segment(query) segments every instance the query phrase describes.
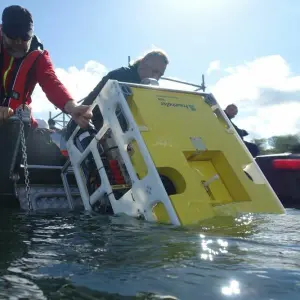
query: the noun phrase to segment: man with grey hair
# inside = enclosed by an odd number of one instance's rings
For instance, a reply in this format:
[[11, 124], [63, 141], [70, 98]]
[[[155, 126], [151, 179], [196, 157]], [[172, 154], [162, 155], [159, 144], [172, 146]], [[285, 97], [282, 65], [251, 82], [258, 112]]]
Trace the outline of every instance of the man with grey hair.
[[[169, 60], [166, 53], [161, 50], [153, 50], [148, 52], [142, 57], [138, 59], [132, 64], [128, 67], [122, 67], [111, 71], [105, 76], [102, 79], [83, 101], [83, 105], [91, 105], [107, 82], [109, 80], [117, 80], [121, 82], [136, 83], [138, 84], [143, 82], [144, 79], [149, 78], [153, 78], [158, 80], [164, 75], [166, 68], [169, 63]], [[103, 120], [101, 115], [98, 109], [94, 109], [92, 121], [97, 130], [101, 128]], [[77, 125], [71, 120], [68, 125], [67, 134], [67, 139], [74, 130]], [[86, 132], [86, 130], [80, 130], [80, 132]]]
[[104, 86], [109, 79], [132, 83], [141, 83], [144, 79], [149, 78], [153, 78], [158, 80], [164, 75], [166, 68], [169, 63], [169, 60], [167, 56], [163, 51], [159, 50], [152, 50], [144, 55], [143, 57], [136, 60], [133, 64], [128, 67], [122, 67], [111, 71], [105, 76], [102, 79], [90, 94], [84, 100], [83, 104], [89, 105], [93, 103], [93, 102]]

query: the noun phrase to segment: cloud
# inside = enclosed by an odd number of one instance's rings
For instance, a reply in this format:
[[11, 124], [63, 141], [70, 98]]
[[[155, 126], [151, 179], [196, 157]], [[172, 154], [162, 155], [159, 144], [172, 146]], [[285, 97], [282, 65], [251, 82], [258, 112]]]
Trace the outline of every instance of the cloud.
[[261, 99], [260, 104], [261, 106], [265, 106], [279, 104], [283, 103], [298, 102], [300, 99], [300, 90], [296, 91], [284, 91], [276, 90], [269, 88], [265, 88], [267, 89], [261, 89], [260, 94]]
[[[235, 66], [229, 66], [222, 70], [223, 76], [213, 84], [208, 87], [207, 91], [213, 93], [220, 105], [224, 108], [231, 103], [235, 103], [239, 109], [239, 113], [234, 121], [236, 125], [247, 130], [250, 135], [248, 140], [254, 137], [269, 137], [273, 135], [278, 135], [291, 133], [294, 134], [300, 132], [300, 75], [293, 74], [289, 65], [280, 55], [273, 55], [258, 58], [252, 61]], [[86, 96], [97, 84], [108, 71], [104, 65], [94, 61], [88, 61], [81, 70], [73, 66], [67, 69], [57, 68], [56, 72], [61, 81], [65, 84], [75, 99], [79, 100]], [[56, 114], [61, 111], [55, 110], [53, 105], [48, 100], [38, 85], [33, 95], [33, 110], [36, 117], [47, 118], [49, 110]], [[169, 88], [189, 90], [194, 90], [197, 88], [165, 80], [161, 80], [159, 85]], [[218, 61], [210, 62], [209, 70], [217, 70], [222, 64]], [[177, 77], [170, 77], [173, 79], [184, 80]]]
[[[73, 66], [67, 69], [58, 68], [55, 70], [58, 77], [61, 81], [66, 87], [69, 91], [74, 99], [78, 101], [88, 95], [94, 88], [101, 79], [108, 71], [105, 66], [95, 61], [88, 61], [81, 70]], [[46, 96], [38, 84], [32, 96], [32, 102], [33, 112], [36, 117], [44, 117], [48, 114], [49, 110], [55, 114], [61, 111], [56, 110], [52, 103], [47, 100]]]
[[246, 129], [250, 133], [252, 137], [269, 137], [273, 135], [281, 135], [290, 133], [295, 134], [300, 131], [300, 114], [298, 113], [300, 108], [300, 76], [294, 75], [291, 70], [287, 62], [280, 55], [274, 55], [259, 58], [241, 65], [225, 68], [227, 74], [221, 78], [213, 85], [208, 88], [215, 96], [220, 105], [225, 108], [225, 106], [231, 103], [235, 103], [239, 108], [239, 114], [236, 118], [235, 122], [239, 126]]
[[241, 117], [237, 123], [241, 128], [246, 128], [249, 133], [252, 133], [252, 137], [270, 137], [276, 135], [294, 134], [298, 134], [300, 130], [300, 117], [299, 113], [300, 109], [300, 103], [291, 102], [293, 103], [283, 103], [275, 105], [269, 106], [261, 106], [260, 108], [254, 109], [253, 115], [242, 118]]
[[212, 61], [209, 65], [209, 66], [207, 70], [207, 74], [209, 74], [213, 72], [214, 71], [220, 70], [220, 61], [218, 60], [214, 60], [216, 61]]
[[222, 76], [212, 88], [213, 93], [222, 101], [227, 102], [237, 102], [249, 100], [254, 101], [259, 105], [261, 100], [261, 94], [262, 90], [267, 90], [287, 92], [296, 91], [297, 77], [292, 77], [289, 67], [284, 59], [278, 55], [263, 57], [250, 62], [246, 62], [245, 64], [234, 67], [225, 68], [225, 72], [229, 75]]
[[[279, 55], [273, 55], [258, 58], [254, 60], [240, 65], [228, 67], [222, 70], [226, 74], [209, 87], [207, 91], [213, 93], [221, 107], [225, 108], [229, 103], [235, 103], [239, 109], [239, 115], [233, 120], [239, 127], [247, 130], [250, 133], [246, 140], [250, 140], [254, 138], [269, 137], [274, 135], [295, 134], [300, 133], [300, 76], [293, 74], [287, 62]], [[213, 61], [210, 64], [207, 72], [220, 69], [220, 61]], [[182, 88], [186, 90], [193, 90], [194, 88], [181, 86], [174, 83], [164, 83], [167, 87], [174, 88]]]

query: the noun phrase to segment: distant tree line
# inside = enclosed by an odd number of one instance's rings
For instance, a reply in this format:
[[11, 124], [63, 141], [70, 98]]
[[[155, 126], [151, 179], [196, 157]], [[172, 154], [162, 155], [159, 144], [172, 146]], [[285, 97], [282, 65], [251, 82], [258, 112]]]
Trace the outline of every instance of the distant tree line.
[[269, 138], [254, 139], [252, 142], [256, 144], [258, 146], [261, 155], [266, 154], [272, 154], [289, 152], [294, 153], [300, 153], [300, 137], [299, 135], [295, 135], [289, 134], [290, 135], [273, 136]]

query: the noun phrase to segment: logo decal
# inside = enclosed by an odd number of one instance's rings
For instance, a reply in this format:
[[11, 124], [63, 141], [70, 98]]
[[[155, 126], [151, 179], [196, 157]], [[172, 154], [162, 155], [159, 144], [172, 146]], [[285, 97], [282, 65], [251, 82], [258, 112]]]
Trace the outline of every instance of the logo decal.
[[[174, 103], [172, 100], [175, 100], [179, 98], [175, 97], [171, 97], [161, 96], [157, 96], [157, 98], [161, 103], [162, 106], [170, 107], [181, 108], [185, 108], [191, 111], [196, 111], [196, 108], [194, 104], [190, 104]], [[173, 102], [170, 102], [168, 98], [169, 98], [173, 99], [171, 100]]]

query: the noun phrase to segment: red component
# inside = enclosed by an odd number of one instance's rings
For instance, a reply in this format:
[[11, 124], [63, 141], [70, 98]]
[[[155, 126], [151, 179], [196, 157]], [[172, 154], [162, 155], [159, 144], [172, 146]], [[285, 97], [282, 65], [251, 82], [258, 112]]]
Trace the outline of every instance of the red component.
[[122, 175], [120, 174], [116, 174], [118, 173], [114, 174], [114, 178], [117, 180], [123, 180], [124, 179]]
[[68, 157], [68, 151], [66, 150], [61, 150], [61, 154], [66, 157]]
[[115, 180], [116, 185], [117, 184], [121, 184], [119, 185], [125, 184], [125, 181], [123, 180]]
[[112, 174], [116, 177], [121, 177], [122, 176], [121, 173], [120, 169], [116, 167], [117, 168], [111, 168], [111, 170]]
[[124, 184], [125, 182], [124, 178], [121, 173], [119, 165], [117, 160], [110, 160], [109, 163], [112, 175], [114, 179], [115, 183], [120, 184]]
[[109, 163], [111, 168], [116, 168], [117, 167], [118, 169], [118, 161], [116, 160], [110, 160]]
[[277, 169], [288, 170], [300, 170], [300, 159], [276, 159], [272, 162], [273, 168]]

